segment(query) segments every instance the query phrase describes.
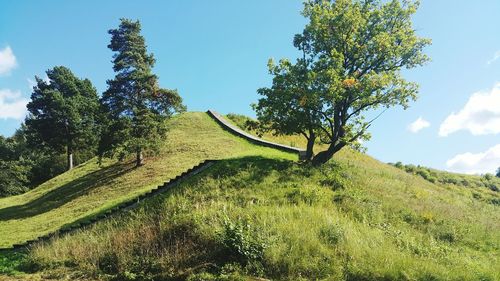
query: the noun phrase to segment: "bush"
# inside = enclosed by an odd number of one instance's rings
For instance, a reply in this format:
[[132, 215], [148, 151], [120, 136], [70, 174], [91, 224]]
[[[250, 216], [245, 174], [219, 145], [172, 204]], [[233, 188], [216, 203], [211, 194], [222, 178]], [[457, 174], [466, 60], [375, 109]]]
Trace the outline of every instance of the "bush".
[[32, 272], [38, 269], [38, 267], [31, 267], [28, 263], [29, 260], [24, 253], [16, 252], [7, 252], [5, 253], [0, 253], [0, 276], [4, 274], [10, 275], [14, 275], [20, 271]]
[[427, 180], [427, 179], [431, 178], [430, 172], [429, 171], [425, 169], [419, 168], [416, 173], [418, 175]]
[[488, 173], [484, 174], [483, 176], [486, 181], [488, 181], [492, 180], [494, 176], [492, 175], [494, 174]]
[[261, 238], [257, 236], [258, 231], [252, 228], [248, 222], [240, 221], [234, 223], [228, 219], [225, 219], [223, 223], [223, 229], [219, 236], [221, 242], [231, 257], [240, 263], [247, 264], [251, 261], [261, 261], [264, 256], [264, 251], [268, 246], [266, 242]]
[[337, 164], [330, 164], [320, 168], [323, 175], [322, 179], [320, 181], [321, 186], [330, 187], [333, 191], [340, 190], [349, 188], [351, 184], [351, 180], [350, 175], [345, 172], [346, 168], [341, 165]]

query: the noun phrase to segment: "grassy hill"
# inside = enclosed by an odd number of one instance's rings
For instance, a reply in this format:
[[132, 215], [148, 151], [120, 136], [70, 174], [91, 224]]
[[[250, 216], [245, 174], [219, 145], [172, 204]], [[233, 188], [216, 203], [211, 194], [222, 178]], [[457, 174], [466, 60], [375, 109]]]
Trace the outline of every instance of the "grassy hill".
[[101, 166], [93, 159], [69, 172], [63, 174], [22, 195], [4, 198], [0, 198], [0, 248], [7, 247], [35, 238], [55, 230], [63, 226], [99, 213], [150, 190], [158, 185], [206, 159], [216, 159], [238, 157], [249, 155], [268, 155], [292, 160], [298, 158], [294, 155], [254, 145], [242, 139], [236, 138], [229, 133], [222, 130], [217, 123], [204, 113], [193, 113], [180, 115], [171, 121], [171, 128], [160, 156], [146, 159], [148, 165], [135, 169], [133, 161], [122, 163], [106, 159]]
[[[34, 271], [35, 275], [22, 275], [14, 278], [41, 278], [66, 280], [263, 280], [258, 278], [278, 280], [500, 280], [500, 217], [497, 191], [481, 186], [465, 186], [451, 182], [431, 181], [421, 176], [380, 162], [366, 155], [346, 149], [323, 167], [317, 168], [295, 163], [296, 156], [271, 149], [255, 146], [224, 131], [204, 113], [186, 113], [172, 120], [172, 130], [162, 153], [139, 169], [130, 169], [130, 164], [107, 162], [100, 168], [92, 161], [43, 185], [29, 193], [0, 201], [0, 243], [8, 245], [36, 233], [40, 234], [64, 224], [100, 211], [129, 197], [147, 190], [206, 158], [222, 159], [217, 164], [166, 193], [142, 203], [140, 208], [124, 213], [85, 229], [34, 247], [29, 253], [4, 255], [5, 272], [17, 270]], [[279, 138], [285, 144], [297, 143], [301, 140]], [[481, 180], [474, 176], [462, 176], [472, 181]], [[37, 208], [25, 208], [29, 203]]]

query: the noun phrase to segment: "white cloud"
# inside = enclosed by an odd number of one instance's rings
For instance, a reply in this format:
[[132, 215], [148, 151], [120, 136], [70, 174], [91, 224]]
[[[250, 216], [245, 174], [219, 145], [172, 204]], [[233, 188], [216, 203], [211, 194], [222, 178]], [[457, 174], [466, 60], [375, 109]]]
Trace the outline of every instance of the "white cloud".
[[430, 125], [430, 123], [421, 117], [420, 117], [412, 123], [408, 125], [408, 130], [413, 133], [416, 133], [425, 128], [429, 127]]
[[487, 150], [488, 151], [477, 153], [473, 153], [469, 152], [457, 155], [451, 159], [446, 162], [447, 167], [452, 171], [457, 172], [471, 174], [475, 174], [494, 173], [499, 166], [500, 168], [500, 144], [492, 147]]
[[496, 51], [494, 55], [487, 63], [489, 65], [493, 63], [499, 59], [500, 59], [500, 50], [499, 50], [497, 51]]
[[468, 130], [471, 134], [476, 135], [496, 134], [500, 133], [500, 83], [497, 83], [490, 91], [474, 93], [469, 99], [464, 107], [457, 113], [452, 112], [440, 126], [439, 135], [442, 136], [446, 136], [457, 131], [464, 130]]
[[21, 120], [25, 117], [27, 111], [26, 106], [29, 100], [25, 98], [23, 98], [20, 91], [14, 91], [7, 89], [0, 89], [0, 119], [9, 119], [9, 118]]
[[17, 66], [17, 62], [15, 57], [10, 46], [8, 46], [3, 49], [0, 49], [0, 75], [8, 74], [11, 70]]

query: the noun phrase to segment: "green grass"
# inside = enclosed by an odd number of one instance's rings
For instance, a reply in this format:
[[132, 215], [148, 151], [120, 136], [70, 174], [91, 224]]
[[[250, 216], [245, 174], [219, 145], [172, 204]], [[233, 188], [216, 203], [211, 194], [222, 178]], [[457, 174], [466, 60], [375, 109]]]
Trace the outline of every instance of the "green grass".
[[31, 254], [32, 259], [48, 269], [57, 264], [71, 264], [70, 270], [82, 270], [92, 276], [100, 276], [105, 273], [119, 279], [130, 273], [140, 279], [175, 280], [196, 276], [211, 276], [217, 280], [229, 280], [223, 276], [258, 276], [279, 280], [498, 280], [500, 228], [498, 207], [473, 198], [473, 191], [459, 187], [436, 185], [361, 154], [347, 150], [339, 154], [335, 161], [320, 168], [298, 165], [286, 160], [252, 157], [225, 160], [202, 174], [186, 182], [162, 197], [149, 201], [136, 211], [99, 224], [92, 228], [36, 247]]
[[[499, 280], [500, 224], [499, 206], [489, 199], [499, 199], [498, 193], [488, 188], [435, 182], [378, 161], [366, 155], [346, 149], [337, 154], [334, 160], [319, 168], [293, 162], [296, 156], [252, 145], [223, 131], [203, 113], [189, 113], [174, 120], [170, 138], [162, 155], [151, 160], [143, 167], [112, 178], [100, 187], [99, 192], [104, 194], [128, 185], [128, 194], [141, 185], [145, 178], [151, 182], [180, 165], [192, 166], [188, 159], [218, 158], [222, 161], [164, 194], [141, 203], [139, 208], [113, 217], [88, 228], [34, 247], [21, 261], [47, 276], [77, 276], [82, 280], [254, 280], [258, 277], [281, 280]], [[5, 273], [16, 272], [16, 264], [5, 265]], [[290, 139], [265, 135], [270, 140], [282, 139], [285, 145]], [[471, 181], [481, 181], [481, 177], [465, 176]], [[90, 168], [95, 164], [89, 163], [78, 169]], [[107, 201], [96, 196], [95, 200]]]
[[58, 229], [63, 226], [102, 212], [127, 200], [150, 190], [158, 185], [206, 159], [219, 159], [252, 155], [268, 155], [279, 158], [288, 159], [297, 159], [295, 155], [267, 148], [254, 145], [242, 139], [235, 137], [228, 132], [221, 130], [220, 126], [206, 114], [193, 112], [180, 115], [170, 121], [170, 131], [160, 155], [147, 158], [147, 165], [135, 169], [133, 161], [122, 163], [112, 160], [105, 160], [102, 166], [97, 165], [97, 160], [93, 159], [69, 172], [63, 174], [22, 195], [0, 199], [0, 247], [8, 247], [40, 236]]
[[481, 176], [473, 175], [467, 175], [437, 170], [421, 166], [409, 165], [404, 165], [399, 162], [392, 165], [408, 173], [419, 176], [432, 183], [443, 185], [460, 186], [469, 189], [474, 190], [473, 196], [476, 198], [492, 204], [500, 205], [500, 201], [498, 197], [498, 192], [500, 189], [500, 179], [491, 174], [486, 174]]

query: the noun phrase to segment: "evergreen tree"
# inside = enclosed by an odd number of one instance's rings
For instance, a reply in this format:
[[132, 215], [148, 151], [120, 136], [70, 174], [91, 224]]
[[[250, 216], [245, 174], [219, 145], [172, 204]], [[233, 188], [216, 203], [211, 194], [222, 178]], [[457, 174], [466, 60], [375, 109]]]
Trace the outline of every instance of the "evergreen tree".
[[59, 153], [65, 152], [67, 156], [67, 169], [71, 170], [73, 166], [73, 154], [80, 149], [85, 150], [91, 149], [96, 146], [99, 134], [96, 119], [99, 107], [98, 95], [90, 80], [77, 78], [67, 67], [58, 66], [46, 72], [49, 80], [47, 82], [35, 76], [37, 84], [33, 89], [31, 100], [27, 106], [29, 113], [26, 122], [30, 144], [35, 146], [49, 148]]
[[161, 140], [166, 133], [165, 120], [177, 112], [185, 110], [180, 97], [175, 90], [161, 89], [158, 84], [158, 77], [151, 72], [155, 62], [153, 54], [148, 53], [144, 37], [140, 34], [141, 28], [139, 21], [132, 21], [128, 19], [122, 19], [119, 28], [108, 30], [111, 37], [111, 43], [107, 46], [115, 53], [113, 57], [113, 68], [116, 74], [115, 78], [107, 81], [108, 89], [103, 95], [101, 102], [107, 117], [106, 129], [101, 139], [100, 148], [100, 154], [104, 155], [107, 151], [112, 155], [118, 153], [122, 159], [128, 153], [136, 153], [136, 166], [143, 165], [143, 151], [148, 150], [157, 150]]

